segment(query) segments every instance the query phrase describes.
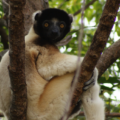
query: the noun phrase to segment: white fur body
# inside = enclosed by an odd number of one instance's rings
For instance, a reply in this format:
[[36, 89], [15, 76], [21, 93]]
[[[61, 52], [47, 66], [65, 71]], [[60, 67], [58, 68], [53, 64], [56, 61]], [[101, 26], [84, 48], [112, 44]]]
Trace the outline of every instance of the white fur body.
[[[64, 113], [65, 107], [68, 100], [69, 95], [69, 91], [71, 87], [71, 83], [77, 66], [76, 62], [78, 57], [73, 55], [68, 55], [60, 53], [58, 49], [54, 46], [47, 45], [44, 47], [42, 47], [36, 44], [34, 44], [34, 42], [38, 37], [34, 32], [32, 27], [29, 33], [25, 38], [26, 49], [25, 50], [26, 55], [25, 62], [25, 69], [27, 88], [28, 105], [27, 112], [27, 120], [60, 120], [60, 119]], [[104, 120], [104, 103], [100, 97], [99, 96], [99, 86], [97, 82], [98, 72], [96, 68], [94, 71], [95, 85], [83, 93], [82, 98], [83, 103], [82, 105], [84, 109], [86, 117], [87, 120]], [[9, 73], [8, 71], [9, 59], [8, 51], [3, 57], [0, 64], [0, 110], [2, 110], [5, 116], [9, 118], [9, 114], [10, 104], [12, 96]]]

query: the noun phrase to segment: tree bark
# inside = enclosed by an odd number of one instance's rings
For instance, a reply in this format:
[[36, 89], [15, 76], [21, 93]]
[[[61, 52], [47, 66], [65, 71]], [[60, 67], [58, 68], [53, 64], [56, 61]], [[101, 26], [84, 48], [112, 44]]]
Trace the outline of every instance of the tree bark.
[[98, 68], [99, 72], [99, 79], [100, 77], [106, 70], [108, 68], [120, 57], [120, 40], [119, 40], [116, 42], [111, 46], [105, 50], [105, 51], [100, 58], [96, 66]]
[[90, 79], [90, 78], [92, 74], [92, 72], [97, 63], [98, 59], [99, 59], [104, 48], [107, 41], [112, 28], [115, 21], [115, 17], [116, 17], [120, 2], [120, 0], [116, 0], [110, 1], [112, 0], [107, 0], [106, 3], [105, 7], [104, 8], [103, 13], [100, 20], [99, 25], [97, 29], [93, 38], [92, 43], [82, 63], [81, 68], [79, 75], [78, 80], [73, 96], [70, 109], [69, 110], [68, 116], [70, 115], [75, 106], [81, 95], [83, 91], [82, 89], [85, 82]]
[[25, 0], [10, 0], [9, 3], [10, 7], [9, 24], [9, 40], [10, 48], [9, 52], [10, 56], [10, 62], [9, 71], [11, 83], [12, 96], [12, 100], [10, 110], [10, 120], [26, 120], [26, 116], [27, 102], [27, 94], [25, 78], [25, 49], [24, 32], [24, 15], [22, 11], [25, 4]]

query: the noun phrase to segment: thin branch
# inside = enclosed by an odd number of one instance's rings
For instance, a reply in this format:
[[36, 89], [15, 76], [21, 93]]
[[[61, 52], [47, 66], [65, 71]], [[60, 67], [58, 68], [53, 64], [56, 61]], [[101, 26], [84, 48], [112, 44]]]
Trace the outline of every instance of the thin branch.
[[92, 74], [92, 70], [93, 71], [95, 66], [96, 66], [98, 59], [99, 59], [104, 48], [110, 34], [112, 28], [115, 21], [115, 20], [119, 6], [120, 2], [120, 0], [116, 0], [112, 1], [111, 0], [107, 0], [106, 3], [106, 4], [104, 8], [103, 13], [101, 17], [99, 25], [97, 29], [93, 38], [92, 43], [82, 63], [81, 68], [78, 79], [79, 80], [77, 84], [76, 89], [74, 93], [74, 96], [72, 102], [71, 107], [69, 111], [69, 115], [70, 115], [75, 106], [79, 99], [83, 91], [82, 89], [84, 85], [85, 82], [89, 80]]
[[9, 4], [7, 2], [9, 1], [3, 0], [2, 1], [2, 3], [9, 7]]
[[74, 92], [76, 85], [76, 84], [78, 80], [77, 78], [78, 78], [80, 70], [80, 64], [79, 66], [80, 60], [81, 47], [84, 31], [83, 33], [84, 29], [84, 16], [85, 4], [86, 0], [84, 0], [82, 6], [81, 22], [81, 26], [79, 31], [78, 42], [79, 43], [78, 46], [78, 52], [79, 50], [78, 55], [78, 63], [77, 61], [78, 65], [77, 69], [73, 82], [72, 83], [72, 87], [70, 91], [70, 95], [69, 100], [67, 104], [67, 108], [65, 112], [68, 114], [66, 114], [64, 115], [62, 119], [62, 120], [66, 120], [68, 118], [69, 112], [68, 113], [71, 104], [71, 102], [73, 95], [72, 93]]
[[70, 35], [67, 36], [67, 37], [56, 44], [58, 46], [62, 46], [67, 44], [72, 40], [72, 36]]
[[116, 59], [120, 58], [120, 40], [119, 40], [116, 42], [104, 51], [104, 52], [100, 58], [96, 66], [98, 68], [99, 72], [99, 79], [100, 77], [106, 70], [108, 68], [116, 61]]
[[[84, 9], [86, 10], [87, 8], [95, 2], [98, 0], [93, 0], [87, 4]], [[81, 12], [83, 10], [81, 9], [79, 10], [73, 14], [75, 16]]]

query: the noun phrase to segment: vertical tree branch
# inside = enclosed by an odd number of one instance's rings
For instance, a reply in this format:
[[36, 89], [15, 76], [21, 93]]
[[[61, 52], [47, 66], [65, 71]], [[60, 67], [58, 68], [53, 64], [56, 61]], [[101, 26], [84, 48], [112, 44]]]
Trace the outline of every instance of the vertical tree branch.
[[[70, 107], [73, 94], [74, 90], [75, 90], [76, 84], [78, 80], [77, 78], [79, 77], [80, 67], [79, 63], [80, 63], [81, 49], [81, 45], [83, 37], [84, 31], [83, 33], [84, 29], [84, 16], [85, 4], [86, 0], [83, 0], [81, 11], [81, 26], [79, 30], [78, 43], [78, 52], [79, 50], [78, 55], [78, 60], [77, 65], [78, 63], [76, 74], [72, 83], [72, 86], [70, 91], [69, 100], [67, 104], [67, 105], [66, 109], [65, 114], [62, 118], [62, 120], [66, 120], [68, 116], [68, 112]], [[70, 112], [69, 116], [71, 114]]]
[[83, 91], [82, 89], [85, 82], [90, 79], [90, 78], [92, 74], [92, 72], [101, 54], [101, 53], [103, 50], [107, 41], [112, 28], [115, 21], [115, 20], [119, 6], [120, 2], [120, 0], [107, 0], [106, 3], [106, 4], [104, 8], [103, 13], [101, 17], [99, 25], [93, 38], [92, 43], [82, 63], [81, 68], [78, 79], [78, 84], [77, 82], [76, 88], [74, 92], [72, 101], [70, 110], [69, 111], [69, 115], [70, 115], [75, 106], [81, 95]]
[[24, 15], [22, 11], [25, 4], [25, 0], [9, 0], [10, 9], [9, 22], [9, 36], [10, 50], [9, 55], [10, 53], [10, 62], [9, 71], [11, 83], [12, 97], [12, 101], [10, 109], [10, 120], [26, 120], [26, 116], [27, 100], [26, 82], [25, 81], [25, 49], [24, 32]]

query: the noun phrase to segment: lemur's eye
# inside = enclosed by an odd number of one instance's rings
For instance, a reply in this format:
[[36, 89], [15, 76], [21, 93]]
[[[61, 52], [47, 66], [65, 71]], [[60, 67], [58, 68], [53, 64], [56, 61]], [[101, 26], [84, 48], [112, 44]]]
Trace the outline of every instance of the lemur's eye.
[[60, 28], [64, 28], [65, 27], [63, 23], [61, 25], [60, 23]]
[[50, 25], [48, 23], [44, 23], [44, 27], [48, 28], [47, 27]]

